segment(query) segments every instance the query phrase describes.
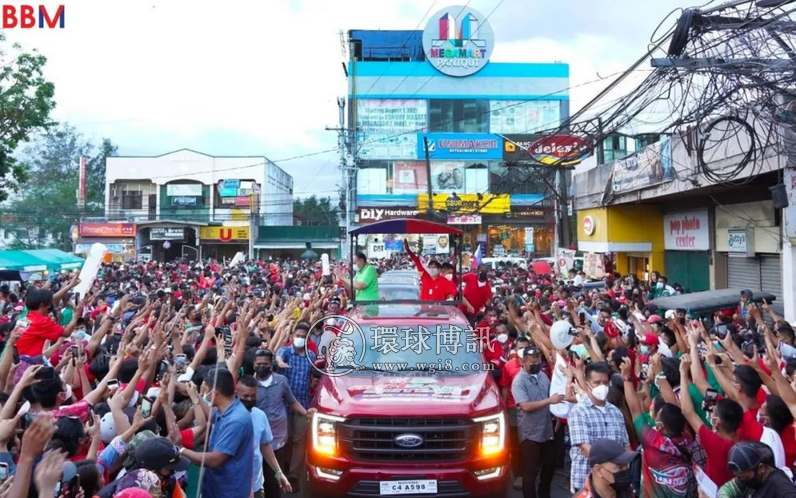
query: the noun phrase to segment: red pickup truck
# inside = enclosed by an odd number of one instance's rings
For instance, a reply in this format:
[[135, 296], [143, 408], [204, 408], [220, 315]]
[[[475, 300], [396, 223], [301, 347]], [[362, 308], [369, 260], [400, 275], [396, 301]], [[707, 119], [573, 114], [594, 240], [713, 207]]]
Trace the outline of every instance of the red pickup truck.
[[506, 448], [507, 422], [504, 405], [481, 352], [463, 314], [453, 306], [406, 304], [356, 306], [349, 317], [357, 330], [347, 333], [343, 346], [353, 347], [357, 354], [339, 355], [340, 348], [331, 347], [327, 355], [334, 369], [322, 377], [312, 404], [318, 410], [308, 427], [307, 474], [301, 488], [305, 497], [375, 497], [406, 495], [413, 497], [506, 497], [508, 492], [509, 458]]

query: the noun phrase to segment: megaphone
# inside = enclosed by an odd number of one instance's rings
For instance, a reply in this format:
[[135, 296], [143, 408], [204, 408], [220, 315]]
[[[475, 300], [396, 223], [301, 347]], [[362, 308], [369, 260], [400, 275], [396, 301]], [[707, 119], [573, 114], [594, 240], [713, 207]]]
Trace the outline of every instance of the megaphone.
[[571, 345], [574, 340], [576, 333], [570, 322], [565, 320], [558, 320], [550, 327], [550, 339], [554, 346], [558, 350], [562, 350]]

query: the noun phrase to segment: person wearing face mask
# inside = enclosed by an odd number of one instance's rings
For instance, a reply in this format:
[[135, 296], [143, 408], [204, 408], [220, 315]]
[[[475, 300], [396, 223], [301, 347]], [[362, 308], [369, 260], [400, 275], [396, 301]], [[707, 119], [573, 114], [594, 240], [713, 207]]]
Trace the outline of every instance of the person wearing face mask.
[[638, 453], [627, 449], [617, 442], [609, 439], [600, 439], [595, 441], [592, 446], [588, 462], [590, 472], [584, 488], [572, 498], [631, 498], [635, 496], [631, 487], [631, 475], [629, 467], [630, 463], [637, 457]]
[[703, 468], [705, 463], [702, 449], [686, 429], [687, 421], [679, 406], [665, 402], [659, 396], [655, 399], [651, 416], [644, 408], [630, 376], [631, 366], [629, 358], [624, 358], [622, 368], [626, 402], [634, 421], [634, 427], [643, 451], [642, 476], [644, 491], [643, 495], [653, 497], [666, 497], [685, 496], [691, 498], [697, 498], [698, 494], [697, 482], [693, 469], [694, 463]]
[[51, 292], [46, 290], [31, 290], [26, 297], [26, 307], [29, 311], [25, 317], [29, 323], [16, 344], [19, 355], [33, 357], [41, 355], [46, 341], [56, 342], [60, 337], [69, 337], [76, 327], [78, 318], [83, 315], [83, 308], [80, 304], [76, 309], [70, 322], [65, 326], [59, 325], [48, 316], [55, 302], [60, 302], [62, 292], [69, 289], [69, 284], [55, 295]]
[[465, 314], [471, 326], [475, 325], [477, 319], [477, 315], [487, 304], [492, 298], [492, 290], [489, 284], [486, 269], [481, 269], [477, 272], [466, 273], [462, 278], [464, 286], [462, 304], [459, 305], [459, 309]]
[[728, 467], [735, 477], [735, 479], [726, 484], [719, 492], [719, 496], [753, 498], [796, 498], [796, 486], [786, 474], [772, 465], [771, 458], [764, 458], [764, 452], [768, 449], [755, 442], [739, 442], [731, 449], [729, 455]]
[[[286, 467], [287, 440], [289, 421], [287, 409], [288, 405], [295, 412], [307, 414], [307, 412], [295, 397], [285, 376], [272, 372], [274, 356], [272, 352], [266, 349], [260, 349], [255, 352], [254, 369], [257, 384], [257, 402], [256, 406], [266, 414], [273, 437], [271, 444], [277, 459], [282, 467]], [[264, 496], [280, 498], [281, 494], [280, 484], [272, 472], [264, 472]]]
[[539, 479], [538, 497], [551, 497], [551, 484], [556, 464], [554, 434], [549, 406], [562, 402], [565, 398], [563, 394], [550, 394], [550, 381], [541, 370], [540, 351], [533, 347], [526, 347], [522, 354], [522, 363], [523, 369], [514, 379], [511, 386], [511, 391], [517, 406], [517, 422], [523, 466], [522, 473], [523, 498], [537, 498], [537, 475]]
[[[680, 394], [680, 405], [685, 418], [694, 431], [699, 436], [699, 440], [706, 453], [707, 457], [705, 472], [719, 488], [734, 477], [726, 465], [730, 450], [738, 440], [737, 432], [743, 417], [743, 409], [740, 404], [727, 398], [719, 399], [708, 413], [711, 426], [705, 425], [702, 419], [696, 412], [693, 405], [689, 389], [681, 389]], [[681, 379], [687, 379], [691, 368], [691, 360], [690, 355], [686, 354], [682, 356], [680, 365]]]
[[610, 439], [618, 442], [625, 447], [629, 447], [630, 442], [625, 423], [624, 417], [620, 409], [606, 401], [609, 391], [611, 372], [610, 367], [604, 363], [593, 363], [586, 366], [584, 378], [586, 395], [569, 413], [568, 422], [571, 443], [570, 456], [572, 460], [571, 479], [572, 492], [576, 492], [584, 488], [588, 471], [588, 460], [593, 442], [599, 439]]
[[522, 489], [522, 461], [520, 453], [519, 440], [517, 421], [518, 420], [516, 403], [511, 390], [512, 383], [517, 376], [522, 370], [523, 357], [525, 349], [530, 346], [530, 340], [524, 336], [520, 336], [514, 341], [514, 345], [516, 354], [512, 359], [508, 361], [503, 369], [499, 383], [501, 390], [501, 395], [507, 407], [508, 411], [507, 415], [509, 424], [508, 447], [510, 451], [512, 468], [515, 478], [513, 487], [516, 489]]
[[414, 264], [420, 276], [420, 301], [445, 301], [449, 297], [457, 295], [458, 291], [452, 280], [449, 280], [442, 275], [442, 265], [434, 260], [430, 261], [426, 267], [417, 255], [412, 250], [406, 238], [404, 241], [404, 247], [410, 259]]
[[246, 375], [240, 378], [237, 384], [236, 391], [239, 399], [246, 409], [250, 411], [254, 434], [253, 438], [255, 446], [254, 476], [253, 498], [264, 498], [264, 460], [270, 469], [265, 469], [274, 474], [284, 492], [288, 493], [292, 491], [288, 480], [282, 471], [274, 453], [271, 443], [273, 438], [267, 418], [264, 412], [256, 407], [257, 397], [257, 381], [254, 377]]
[[344, 271], [339, 271], [336, 275], [339, 281], [343, 283], [344, 288], [359, 301], [379, 301], [378, 282], [378, 274], [376, 270], [372, 265], [368, 264], [367, 257], [363, 252], [357, 252], [354, 258], [354, 267], [355, 273], [353, 281], [349, 278], [348, 273]]
[[287, 378], [290, 388], [303, 409], [298, 412], [294, 410], [291, 416], [291, 428], [292, 450], [288, 476], [290, 480], [297, 482], [302, 471], [305, 451], [305, 436], [307, 419], [306, 415], [311, 401], [310, 392], [310, 379], [313, 366], [316, 360], [316, 354], [312, 351], [307, 349], [307, 337], [309, 325], [303, 322], [298, 325], [294, 331], [292, 343], [282, 347], [277, 353], [277, 361], [280, 371]]
[[235, 394], [233, 374], [223, 366], [216, 366], [205, 375], [202, 387], [205, 399], [211, 401], [213, 411], [211, 431], [207, 448], [202, 452], [181, 448], [179, 454], [198, 466], [204, 465], [205, 471], [202, 483], [202, 495], [211, 498], [250, 498], [252, 493], [254, 450], [254, 431], [250, 414]]

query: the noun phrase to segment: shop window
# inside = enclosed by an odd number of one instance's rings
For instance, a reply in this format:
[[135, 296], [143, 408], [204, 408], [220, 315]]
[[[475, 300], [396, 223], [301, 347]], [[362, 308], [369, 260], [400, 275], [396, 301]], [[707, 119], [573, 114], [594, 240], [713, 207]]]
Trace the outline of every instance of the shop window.
[[387, 194], [387, 168], [362, 168], [358, 170], [357, 183], [357, 194], [368, 195], [366, 194], [377, 195]]
[[430, 125], [429, 132], [480, 133], [488, 133], [490, 120], [489, 101], [483, 100], [471, 100], [429, 100], [429, 107]]
[[128, 191], [126, 190], [122, 192], [122, 209], [129, 210], [138, 210], [142, 209], [143, 205], [143, 198], [142, 191]]
[[465, 193], [473, 193], [471, 194], [485, 193], [489, 192], [489, 172], [488, 167], [484, 164], [475, 164], [465, 168]]

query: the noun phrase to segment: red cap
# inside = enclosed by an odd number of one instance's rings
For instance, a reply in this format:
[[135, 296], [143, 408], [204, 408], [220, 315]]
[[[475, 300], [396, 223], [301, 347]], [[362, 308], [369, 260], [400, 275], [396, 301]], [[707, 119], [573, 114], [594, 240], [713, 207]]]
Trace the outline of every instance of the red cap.
[[659, 338], [657, 335], [653, 334], [646, 334], [643, 339], [642, 342], [644, 344], [654, 346], [658, 346], [659, 344]]
[[652, 324], [659, 323], [663, 320], [661, 316], [657, 315], [652, 315], [647, 319], [647, 323]]
[[619, 331], [613, 323], [609, 321], [606, 325], [605, 324], [604, 331], [605, 335], [611, 339], [615, 338], [619, 336]]

